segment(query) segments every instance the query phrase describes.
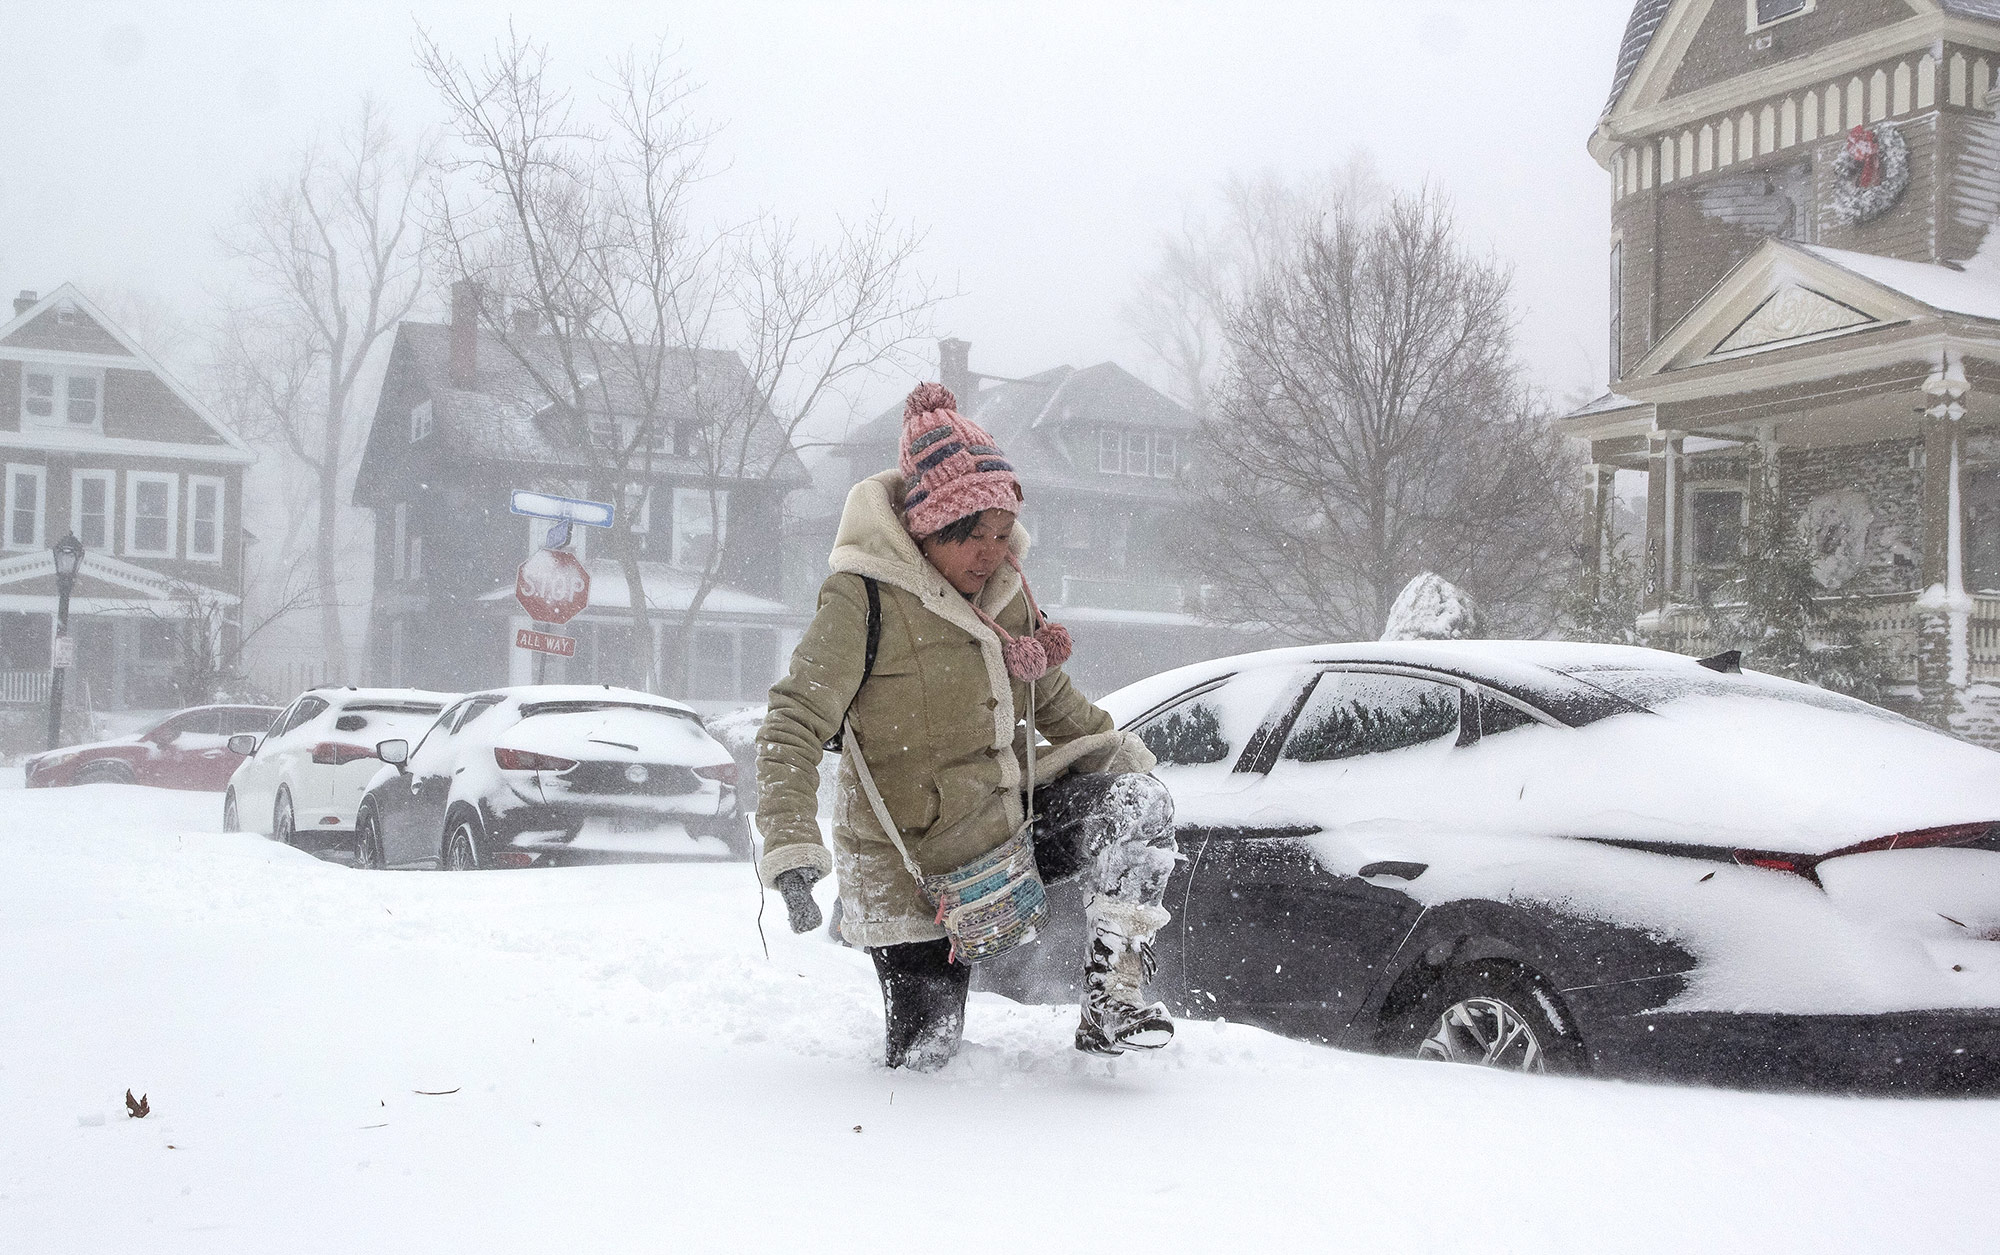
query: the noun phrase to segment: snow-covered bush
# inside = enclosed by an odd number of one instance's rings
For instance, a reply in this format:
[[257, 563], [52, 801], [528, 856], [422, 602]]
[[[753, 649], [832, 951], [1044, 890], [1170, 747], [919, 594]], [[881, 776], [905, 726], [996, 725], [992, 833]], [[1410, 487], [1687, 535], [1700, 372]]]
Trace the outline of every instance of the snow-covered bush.
[[1391, 607], [1380, 639], [1384, 641], [1477, 639], [1480, 635], [1479, 615], [1472, 598], [1445, 579], [1431, 572], [1423, 572], [1407, 583]]

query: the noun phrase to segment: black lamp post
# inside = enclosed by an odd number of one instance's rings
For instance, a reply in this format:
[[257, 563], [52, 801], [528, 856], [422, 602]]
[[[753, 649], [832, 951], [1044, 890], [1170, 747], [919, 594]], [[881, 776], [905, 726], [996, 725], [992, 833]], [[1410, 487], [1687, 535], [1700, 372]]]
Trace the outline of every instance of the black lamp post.
[[73, 534], [68, 534], [52, 548], [58, 594], [58, 609], [53, 650], [48, 727], [48, 748], [52, 750], [61, 745], [61, 712], [65, 672], [73, 662], [73, 653], [66, 655], [65, 648], [68, 644], [67, 622], [70, 598], [75, 577], [84, 553], [84, 547]]

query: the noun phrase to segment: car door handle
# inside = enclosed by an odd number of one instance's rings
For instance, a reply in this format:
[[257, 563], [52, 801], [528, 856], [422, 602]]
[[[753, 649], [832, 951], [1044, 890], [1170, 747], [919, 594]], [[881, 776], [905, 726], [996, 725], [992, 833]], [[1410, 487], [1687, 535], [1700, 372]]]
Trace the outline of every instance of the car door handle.
[[1378, 861], [1363, 866], [1359, 872], [1360, 877], [1367, 878], [1380, 875], [1398, 878], [1408, 881], [1415, 879], [1427, 870], [1428, 864], [1402, 861]]

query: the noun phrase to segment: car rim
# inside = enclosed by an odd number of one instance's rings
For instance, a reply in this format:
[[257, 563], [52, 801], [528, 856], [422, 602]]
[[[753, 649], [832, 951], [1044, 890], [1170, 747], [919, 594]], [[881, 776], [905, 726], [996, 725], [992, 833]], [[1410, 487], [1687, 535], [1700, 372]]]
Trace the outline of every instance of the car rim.
[[356, 836], [355, 867], [365, 869], [375, 869], [381, 865], [380, 849], [372, 818], [365, 818], [357, 825]]
[[274, 821], [274, 836], [282, 842], [288, 844], [292, 843], [294, 823], [292, 811], [288, 797], [281, 800]]
[[234, 793], [226, 794], [223, 819], [226, 831], [233, 832], [240, 831], [237, 804]]
[[1531, 1023], [1507, 1003], [1493, 998], [1473, 997], [1448, 1006], [1418, 1050], [1419, 1057], [1439, 1061], [1465, 1063], [1532, 1073], [1544, 1071], [1544, 1053]]
[[447, 855], [447, 867], [452, 870], [472, 870], [474, 866], [472, 839], [468, 828], [462, 824], [453, 832]]

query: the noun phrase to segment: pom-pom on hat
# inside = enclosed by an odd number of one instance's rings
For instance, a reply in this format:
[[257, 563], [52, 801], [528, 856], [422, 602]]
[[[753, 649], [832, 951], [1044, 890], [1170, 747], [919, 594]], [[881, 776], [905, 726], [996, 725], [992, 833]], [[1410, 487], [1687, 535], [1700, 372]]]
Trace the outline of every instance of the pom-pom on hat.
[[939, 383], [919, 383], [906, 400], [898, 463], [905, 480], [905, 524], [912, 536], [920, 540], [964, 517], [992, 508], [1018, 513], [1024, 497], [1012, 467], [984, 429], [957, 413], [955, 396]]

